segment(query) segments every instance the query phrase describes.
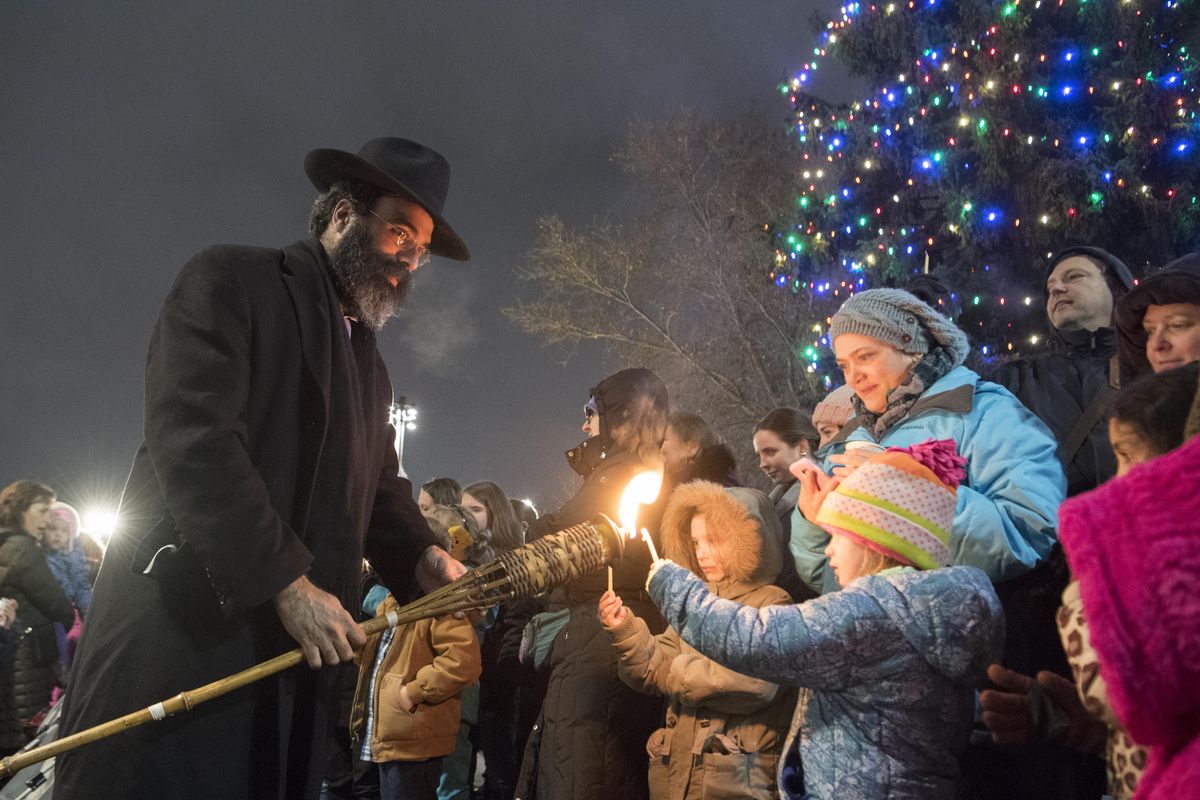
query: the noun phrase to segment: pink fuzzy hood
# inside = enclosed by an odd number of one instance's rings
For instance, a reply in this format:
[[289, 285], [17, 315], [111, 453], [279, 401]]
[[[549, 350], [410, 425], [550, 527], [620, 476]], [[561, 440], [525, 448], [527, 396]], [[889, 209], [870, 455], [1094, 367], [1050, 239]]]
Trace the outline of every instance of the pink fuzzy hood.
[[1060, 536], [1081, 589], [1084, 608], [1112, 705], [1135, 742], [1152, 747], [1150, 764], [1136, 797], [1171, 797], [1172, 787], [1185, 787], [1185, 794], [1200, 785], [1200, 592], [1196, 591], [1200, 574], [1200, 436], [1172, 452], [1134, 468], [1130, 473], [1066, 502], [1060, 509]]

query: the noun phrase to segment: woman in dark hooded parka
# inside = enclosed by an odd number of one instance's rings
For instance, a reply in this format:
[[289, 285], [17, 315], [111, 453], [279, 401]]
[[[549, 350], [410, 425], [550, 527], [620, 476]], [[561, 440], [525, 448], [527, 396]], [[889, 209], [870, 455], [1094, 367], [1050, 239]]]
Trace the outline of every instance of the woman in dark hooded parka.
[[[648, 797], [645, 742], [662, 718], [662, 705], [626, 686], [618, 676], [616, 655], [598, 618], [598, 600], [608, 586], [605, 569], [569, 583], [562, 594], [571, 616], [552, 644], [550, 683], [539, 718], [528, 741], [515, 797], [524, 800], [640, 800]], [[669, 403], [665, 384], [649, 369], [625, 369], [608, 377], [594, 388], [589, 406], [600, 431], [568, 454], [568, 462], [586, 479], [578, 491], [559, 511], [541, 517], [527, 532], [527, 542], [592, 518], [599, 512], [618, 520], [621, 495], [631, 480], [643, 471], [663, 469], [659, 451], [665, 434]], [[613, 568], [613, 587], [626, 605], [658, 632], [666, 626], [643, 589], [650, 564], [648, 548], [640, 539], [627, 541], [620, 564]], [[647, 509], [637, 524], [657, 536], [654, 512]]]

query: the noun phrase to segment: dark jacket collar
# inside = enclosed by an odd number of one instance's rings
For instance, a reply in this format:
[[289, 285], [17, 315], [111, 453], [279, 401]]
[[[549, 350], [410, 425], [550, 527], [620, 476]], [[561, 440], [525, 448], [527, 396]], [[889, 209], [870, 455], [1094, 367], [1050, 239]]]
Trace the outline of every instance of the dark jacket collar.
[[601, 436], [596, 436], [586, 439], [574, 448], [564, 452], [571, 469], [584, 478], [588, 477], [609, 455], [610, 448]]
[[1107, 327], [1103, 327], [1094, 331], [1080, 330], [1074, 330], [1066, 331], [1054, 329], [1055, 349], [1067, 351], [1082, 356], [1100, 358], [1108, 358], [1116, 353], [1116, 335], [1114, 329]]

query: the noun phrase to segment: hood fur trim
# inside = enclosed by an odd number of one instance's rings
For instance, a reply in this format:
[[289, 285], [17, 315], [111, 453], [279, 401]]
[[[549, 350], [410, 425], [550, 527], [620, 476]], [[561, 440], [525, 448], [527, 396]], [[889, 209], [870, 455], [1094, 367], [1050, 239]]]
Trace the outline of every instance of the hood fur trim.
[[725, 583], [745, 584], [747, 588], [764, 585], [773, 581], [782, 570], [781, 525], [770, 500], [758, 490], [739, 488], [726, 489], [715, 483], [704, 481], [696, 481], [679, 486], [673, 491], [665, 511], [661, 528], [665, 556], [703, 577], [694, 553], [691, 538], [691, 519], [698, 514], [704, 514], [710, 535], [723, 554], [727, 576]]

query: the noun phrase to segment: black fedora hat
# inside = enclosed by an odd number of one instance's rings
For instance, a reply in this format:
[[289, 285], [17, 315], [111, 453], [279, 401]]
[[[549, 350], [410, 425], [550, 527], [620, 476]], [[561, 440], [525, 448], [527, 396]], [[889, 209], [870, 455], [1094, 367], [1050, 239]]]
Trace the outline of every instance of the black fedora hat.
[[470, 252], [442, 215], [450, 178], [450, 164], [441, 154], [421, 144], [401, 138], [384, 137], [369, 141], [355, 154], [335, 149], [317, 149], [309, 152], [304, 161], [305, 172], [316, 188], [324, 193], [335, 182], [344, 181], [366, 183], [412, 200], [429, 213], [435, 224], [429, 249], [430, 253], [461, 261], [469, 260]]

